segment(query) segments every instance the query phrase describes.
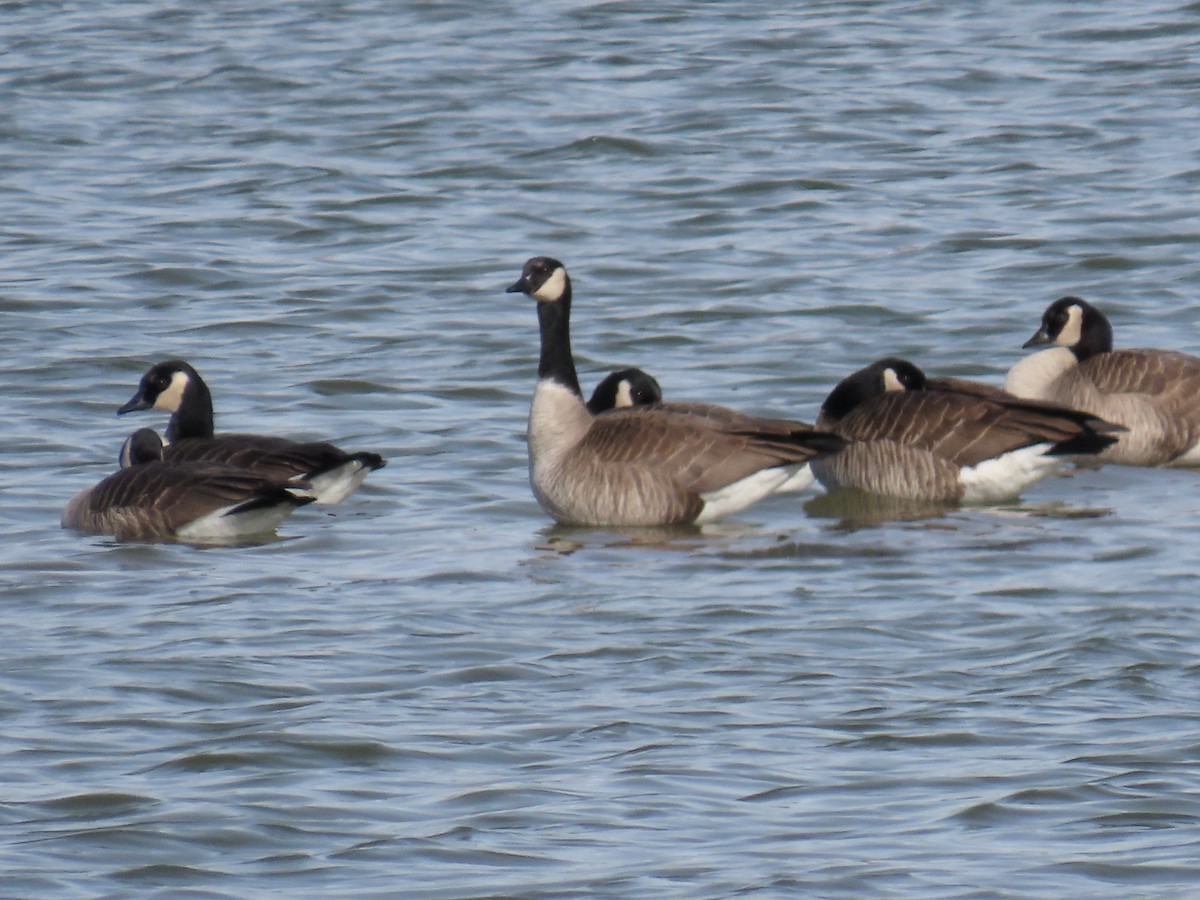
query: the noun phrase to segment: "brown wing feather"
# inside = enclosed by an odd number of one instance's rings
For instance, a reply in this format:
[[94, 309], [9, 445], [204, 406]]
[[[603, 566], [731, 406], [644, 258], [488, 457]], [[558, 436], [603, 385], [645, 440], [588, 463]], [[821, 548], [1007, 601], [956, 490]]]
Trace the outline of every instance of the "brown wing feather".
[[374, 457], [363, 461], [371, 468], [379, 468], [384, 462], [374, 454], [350, 454], [327, 442], [298, 442], [272, 436], [241, 434], [224, 434], [211, 438], [186, 438], [165, 447], [164, 459], [171, 463], [194, 462], [212, 462], [253, 470], [270, 478], [286, 480], [296, 477], [311, 478], [340, 465], [353, 458]]
[[150, 463], [118, 471], [72, 501], [64, 518], [64, 524], [82, 530], [125, 538], [166, 537], [194, 520], [224, 507], [260, 498], [269, 502], [305, 502], [288, 492], [288, 486], [263, 475], [222, 465], [199, 463], [174, 464]]
[[1150, 395], [1168, 404], [1194, 406], [1200, 391], [1200, 358], [1186, 354], [1170, 351], [1131, 349], [1099, 354], [1080, 362], [1079, 371], [1088, 377], [1103, 394], [1134, 393]]
[[841, 443], [826, 433], [817, 432], [803, 423], [718, 413], [716, 409], [676, 404], [660, 407], [637, 407], [621, 409], [597, 417], [577, 448], [599, 462], [653, 470], [658, 478], [674, 483], [690, 493], [701, 494], [717, 490], [767, 467], [801, 463], [836, 449]]
[[854, 440], [891, 441], [927, 449], [958, 466], [972, 466], [1016, 449], [1040, 443], [1057, 443], [1078, 436], [1088, 429], [1079, 420], [1081, 414], [1060, 415], [1058, 410], [1033, 404], [991, 401], [979, 393], [968, 395], [949, 391], [927, 390], [889, 393], [861, 405], [837, 423], [833, 430], [843, 437]]

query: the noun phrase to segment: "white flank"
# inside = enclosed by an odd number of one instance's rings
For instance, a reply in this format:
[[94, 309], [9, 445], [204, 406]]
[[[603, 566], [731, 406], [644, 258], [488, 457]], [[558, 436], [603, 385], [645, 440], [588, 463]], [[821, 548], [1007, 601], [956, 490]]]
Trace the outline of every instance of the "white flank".
[[1064, 347], [1053, 347], [1030, 355], [1017, 362], [1008, 372], [1004, 386], [1006, 391], [1026, 399], [1054, 401], [1051, 387], [1058, 378], [1077, 364], [1074, 354]]
[[[327, 505], [340, 503], [361, 486], [369, 471], [359, 460], [350, 460], [340, 466], [306, 481], [311, 487], [309, 491], [297, 490], [297, 494], [302, 494], [315, 496], [315, 503]], [[306, 480], [298, 475], [297, 480]]]
[[969, 503], [988, 503], [1016, 498], [1023, 489], [1061, 468], [1064, 462], [1063, 458], [1045, 455], [1054, 445], [1050, 443], [1041, 443], [1010, 452], [983, 462], [974, 467], [965, 467], [961, 470], [960, 479], [964, 489], [963, 501]]
[[794, 493], [806, 491], [813, 487], [815, 480], [815, 476], [809, 464], [805, 463], [790, 469], [791, 473], [787, 479], [775, 492], [780, 493]]
[[1171, 467], [1184, 467], [1188, 468], [1200, 466], [1200, 444], [1197, 444], [1166, 464]]
[[239, 513], [231, 512], [242, 503], [232, 504], [205, 515], [177, 529], [175, 535], [182, 540], [200, 542], [228, 542], [251, 536], [269, 534], [296, 508], [293, 504], [287, 502], [268, 507], [262, 507]]
[[712, 523], [745, 509], [770, 494], [775, 492], [795, 474], [795, 467], [775, 467], [762, 470], [716, 491], [701, 495], [705, 505], [693, 524], [700, 525]]

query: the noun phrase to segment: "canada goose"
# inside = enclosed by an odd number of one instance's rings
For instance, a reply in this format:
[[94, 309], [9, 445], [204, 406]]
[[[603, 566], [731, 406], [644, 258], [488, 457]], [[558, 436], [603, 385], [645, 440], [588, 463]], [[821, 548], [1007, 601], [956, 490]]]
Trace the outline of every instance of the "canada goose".
[[569, 319], [572, 294], [569, 276], [562, 263], [547, 257], [534, 257], [525, 264], [520, 278], [506, 291], [523, 293], [537, 301], [541, 345], [538, 378], [529, 418], [530, 477], [533, 491], [544, 510], [560, 523], [599, 526], [642, 526], [709, 523], [739, 511], [775, 491], [811, 459], [841, 449], [842, 440], [798, 422], [754, 418], [730, 412], [730, 422], [670, 405], [630, 406], [594, 416], [584, 403], [570, 347]]
[[357, 489], [369, 472], [383, 467], [387, 462], [375, 452], [348, 453], [327, 442], [298, 442], [279, 437], [249, 434], [214, 434], [212, 397], [208, 387], [193, 367], [184, 361], [176, 359], [154, 365], [144, 375], [134, 396], [118, 410], [118, 415], [138, 410], [156, 409], [172, 413], [166, 432], [165, 461], [174, 463], [200, 461], [227, 463], [276, 480], [302, 480], [310, 484], [317, 503], [332, 504], [340, 502]]
[[595, 415], [612, 409], [640, 405], [649, 405], [661, 403], [663, 399], [661, 388], [655, 378], [638, 368], [627, 368], [610, 373], [598, 384], [587, 404], [588, 411]]
[[[636, 367], [612, 372], [599, 383], [587, 405], [590, 412], [597, 414], [616, 408], [631, 406], [663, 404], [662, 389], [653, 377]], [[755, 428], [758, 418], [729, 408], [709, 404], [689, 402], [679, 403], [668, 404], [668, 410], [702, 417], [723, 426], [736, 429]], [[792, 475], [773, 493], [795, 493], [808, 490], [816, 481], [808, 465], [794, 468]]]
[[199, 462], [171, 463], [162, 461], [163, 444], [152, 429], [140, 429], [125, 442], [120, 457], [123, 468], [75, 496], [66, 506], [61, 526], [90, 534], [110, 535], [123, 540], [178, 540], [190, 542], [231, 542], [271, 532], [297, 507], [314, 501], [301, 485], [220, 463]]
[[911, 362], [887, 357], [850, 375], [835, 387], [824, 403], [816, 427], [830, 430], [849, 441], [844, 452], [811, 464], [816, 476], [828, 488], [851, 487], [908, 500], [979, 503], [1015, 498], [1023, 488], [1056, 470], [1064, 457], [1093, 455], [1114, 442], [1109, 425], [1085, 413], [1012, 397], [996, 388], [953, 379], [929, 379]]
[[1116, 444], [1100, 455], [1103, 461], [1130, 465], [1187, 467], [1200, 465], [1200, 358], [1182, 352], [1147, 349], [1112, 350], [1112, 326], [1101, 312], [1081, 298], [1068, 296], [1055, 301], [1045, 311], [1040, 329], [1022, 346], [1029, 347], [1054, 346], [1021, 360], [1007, 373], [1006, 388], [1019, 396], [1047, 400], [1089, 412], [1126, 428]]

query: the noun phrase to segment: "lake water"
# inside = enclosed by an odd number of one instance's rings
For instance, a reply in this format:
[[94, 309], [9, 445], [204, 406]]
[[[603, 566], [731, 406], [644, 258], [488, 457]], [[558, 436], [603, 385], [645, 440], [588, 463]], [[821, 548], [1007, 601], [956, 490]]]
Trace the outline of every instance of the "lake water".
[[[0, 681], [0, 896], [368, 897], [1177, 896], [1200, 891], [1200, 570], [1195, 533], [1200, 497], [1195, 473], [1103, 468], [1042, 482], [1015, 505], [916, 517], [880, 514], [819, 496], [775, 498], [705, 532], [628, 533], [554, 528], [527, 488], [524, 427], [538, 353], [534, 304], [503, 291], [534, 253], [561, 257], [575, 277], [574, 347], [586, 385], [621, 364], [649, 368], [670, 396], [810, 420], [838, 378], [882, 355], [906, 355], [931, 372], [1000, 381], [1051, 299], [1077, 292], [1110, 313], [1119, 344], [1200, 351], [1200, 7], [1193, 3], [879, 3], [743, 4], [504, 2], [44, 3], [0, 4], [0, 314], [5, 342], [0, 565], [4, 638]], [[220, 428], [328, 438], [390, 459], [345, 506], [298, 511], [271, 544], [231, 549], [116, 543], [59, 529], [65, 501], [112, 470], [125, 434], [161, 416], [114, 417], [152, 361], [186, 357], [213, 387]]]

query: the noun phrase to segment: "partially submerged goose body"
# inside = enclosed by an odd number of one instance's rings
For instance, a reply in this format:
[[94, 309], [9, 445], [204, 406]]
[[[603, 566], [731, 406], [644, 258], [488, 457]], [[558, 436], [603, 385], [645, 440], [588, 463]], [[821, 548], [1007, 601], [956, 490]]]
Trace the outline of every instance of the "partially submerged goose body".
[[816, 427], [829, 429], [849, 442], [843, 453], [813, 463], [814, 474], [828, 488], [851, 487], [883, 495], [919, 501], [983, 503], [1016, 498], [1024, 488], [1057, 470], [1065, 459], [1095, 455], [1116, 441], [1109, 425], [1093, 416], [1043, 403], [1027, 402], [991, 387], [953, 379], [927, 379], [921, 370], [908, 361], [886, 357], [846, 378], [832, 391], [823, 406]]
[[1125, 427], [1117, 442], [1101, 454], [1102, 461], [1129, 465], [1200, 467], [1200, 358], [1179, 352], [1149, 349], [1114, 350], [1111, 323], [1097, 308], [1077, 297], [1064, 297], [1052, 303], [1044, 313], [1040, 329], [1023, 346], [1048, 348], [1019, 361], [1008, 373], [1005, 388], [1019, 396], [1050, 401], [1083, 410]]
[[212, 542], [225, 543], [269, 535], [295, 508], [314, 501], [302, 486], [223, 464], [198, 462], [175, 464], [162, 461], [163, 445], [154, 431], [142, 428], [127, 440], [121, 454], [122, 469], [76, 495], [67, 505], [61, 525], [89, 534], [109, 535], [124, 540], [173, 540], [202, 543]]

